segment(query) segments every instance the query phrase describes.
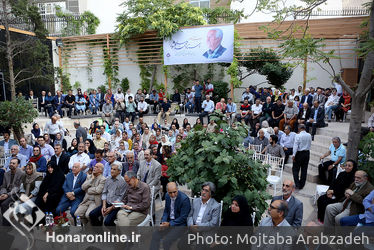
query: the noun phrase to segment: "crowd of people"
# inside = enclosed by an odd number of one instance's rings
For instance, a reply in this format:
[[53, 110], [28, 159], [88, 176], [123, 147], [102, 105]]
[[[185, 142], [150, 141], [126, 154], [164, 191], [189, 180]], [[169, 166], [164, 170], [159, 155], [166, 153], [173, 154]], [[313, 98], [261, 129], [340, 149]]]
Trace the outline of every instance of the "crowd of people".
[[[140, 89], [135, 96], [129, 90], [125, 95], [120, 88], [114, 95], [109, 89], [105, 95], [99, 90], [92, 90], [90, 95], [79, 90], [75, 97], [71, 91], [64, 97], [59, 90], [55, 97], [44, 92], [38, 102], [51, 118], [42, 130], [37, 123], [33, 124], [31, 140], [22, 137], [18, 142], [10, 138], [10, 132], [4, 132], [4, 140], [0, 142], [0, 149], [7, 158], [4, 167], [0, 172], [0, 206], [3, 214], [18, 194], [25, 194], [45, 212], [51, 212], [57, 215], [69, 209], [72, 217], [95, 226], [104, 225], [134, 226], [142, 222], [150, 211], [151, 188], [165, 200], [165, 210], [161, 219], [161, 225], [166, 227], [183, 225], [194, 226], [247, 226], [252, 225], [252, 210], [244, 196], [234, 196], [229, 210], [223, 214], [223, 220], [219, 222], [220, 205], [214, 199], [215, 185], [208, 180], [202, 184], [201, 197], [193, 200], [192, 205], [186, 194], [178, 190], [177, 184], [169, 181], [167, 161], [181, 147], [181, 141], [186, 139], [196, 126], [204, 127], [207, 133], [216, 131], [217, 124], [209, 117], [215, 110], [223, 113], [228, 123], [234, 127], [240, 122], [249, 125], [248, 135], [244, 140], [244, 146], [261, 145], [261, 153], [286, 158], [292, 157], [294, 181], [284, 180], [281, 196], [274, 197], [268, 210], [269, 216], [261, 221], [259, 225], [284, 226], [302, 226], [303, 204], [291, 194], [305, 185], [311, 144], [317, 128], [325, 126], [325, 115], [330, 123], [334, 111], [337, 120], [342, 120], [350, 105], [350, 98], [347, 93], [335, 88], [329, 89], [313, 88], [282, 93], [278, 90], [249, 88], [243, 93], [239, 110], [231, 99], [222, 99], [215, 104], [211, 99], [215, 91], [209, 79], [203, 87], [197, 79], [191, 89], [187, 90], [184, 104], [177, 90], [170, 102], [162, 89], [158, 94], [155, 90], [149, 95]], [[322, 162], [318, 169], [321, 181], [330, 186], [328, 192], [318, 200], [318, 218], [327, 225], [363, 223], [370, 224], [373, 213], [367, 206], [367, 201], [372, 203], [373, 189], [365, 172], [357, 170], [355, 161], [345, 159], [345, 149], [339, 138], [334, 137], [328, 153], [321, 156], [321, 160], [331, 155], [331, 160]], [[75, 135], [69, 146], [64, 137], [70, 134], [61, 121], [64, 106], [68, 109], [67, 116], [71, 116], [73, 111], [79, 113], [89, 108], [93, 114], [101, 112], [101, 118], [94, 121], [89, 128], [83, 128], [79, 122], [74, 121]], [[174, 102], [178, 108], [185, 106], [188, 111], [200, 115], [194, 122], [184, 119], [181, 125], [175, 117], [169, 124], [171, 106]], [[144, 122], [143, 115], [150, 111], [150, 105], [157, 116], [152, 125]], [[367, 132], [374, 131], [374, 114], [369, 120]], [[338, 167], [345, 170], [337, 175]], [[32, 91], [28, 99], [34, 99]], [[204, 213], [207, 208], [213, 212]], [[9, 222], [2, 220], [5, 226]], [[115, 205], [122, 202], [121, 206]]]

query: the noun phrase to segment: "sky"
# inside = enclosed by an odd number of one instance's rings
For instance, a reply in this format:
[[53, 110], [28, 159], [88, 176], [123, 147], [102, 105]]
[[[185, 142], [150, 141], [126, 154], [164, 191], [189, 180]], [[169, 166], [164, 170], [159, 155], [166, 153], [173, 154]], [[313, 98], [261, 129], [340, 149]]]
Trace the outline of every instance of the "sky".
[[118, 6], [125, 0], [88, 0], [87, 3], [87, 9], [90, 11], [100, 19], [100, 24], [97, 29], [96, 33], [99, 34], [107, 33], [111, 33], [115, 31], [116, 19], [119, 13], [123, 11], [124, 7]]

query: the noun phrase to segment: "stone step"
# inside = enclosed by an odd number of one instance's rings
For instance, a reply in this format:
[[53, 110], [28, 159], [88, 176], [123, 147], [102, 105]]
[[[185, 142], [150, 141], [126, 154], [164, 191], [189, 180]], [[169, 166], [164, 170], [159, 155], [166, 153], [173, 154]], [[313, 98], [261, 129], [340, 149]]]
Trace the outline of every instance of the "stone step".
[[[307, 182], [316, 183], [318, 182], [318, 167], [316, 168], [311, 168], [312, 165], [310, 160], [307, 173]], [[288, 173], [292, 174], [292, 163], [287, 163], [289, 164], [285, 164], [285, 166], [284, 171]]]
[[313, 151], [315, 153], [321, 154], [321, 155], [328, 151], [329, 149], [330, 144], [331, 146], [331, 142], [328, 144], [322, 143], [315, 141], [313, 141], [311, 145], [311, 151]]
[[327, 127], [317, 129], [317, 135], [323, 135], [331, 138], [336, 136], [340, 137], [342, 141], [346, 141], [348, 140], [349, 124], [347, 123], [335, 123], [333, 122], [328, 124], [330, 125]]

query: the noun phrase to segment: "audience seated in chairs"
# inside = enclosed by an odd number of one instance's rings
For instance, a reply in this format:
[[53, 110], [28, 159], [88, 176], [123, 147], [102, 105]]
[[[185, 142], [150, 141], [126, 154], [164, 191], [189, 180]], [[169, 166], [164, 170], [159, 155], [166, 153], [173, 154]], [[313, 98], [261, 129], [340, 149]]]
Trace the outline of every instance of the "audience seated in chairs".
[[313, 103], [313, 107], [311, 108], [311, 112], [309, 120], [306, 123], [306, 132], [309, 133], [310, 126], [312, 129], [311, 136], [312, 134], [312, 140], [314, 140], [314, 137], [316, 133], [317, 128], [320, 128], [325, 126], [324, 118], [325, 118], [324, 108], [320, 106], [319, 105], [318, 101], [316, 101]]
[[345, 191], [354, 181], [355, 172], [357, 171], [357, 163], [352, 160], [347, 160], [344, 167], [343, 166], [344, 171], [339, 173], [339, 175], [333, 180], [326, 193], [318, 198], [317, 203], [318, 210], [317, 213], [317, 219], [323, 224], [326, 207], [330, 204], [336, 203], [340, 201], [344, 196]]
[[278, 139], [279, 138], [275, 135], [270, 135], [270, 137], [269, 144], [262, 150], [262, 154], [270, 154], [270, 155], [282, 158], [285, 158], [285, 154], [283, 148], [278, 143], [277, 145]]
[[289, 210], [287, 201], [283, 200], [273, 200], [268, 209], [268, 212], [270, 216], [268, 217], [263, 218], [260, 223], [260, 226], [270, 226], [275, 227], [286, 226], [290, 226], [290, 225], [286, 219]]
[[336, 110], [335, 111], [336, 117], [336, 121], [341, 122], [343, 121], [345, 115], [351, 108], [351, 103], [352, 99], [350, 95], [348, 94], [346, 90], [343, 90], [343, 94], [340, 98], [338, 106]]

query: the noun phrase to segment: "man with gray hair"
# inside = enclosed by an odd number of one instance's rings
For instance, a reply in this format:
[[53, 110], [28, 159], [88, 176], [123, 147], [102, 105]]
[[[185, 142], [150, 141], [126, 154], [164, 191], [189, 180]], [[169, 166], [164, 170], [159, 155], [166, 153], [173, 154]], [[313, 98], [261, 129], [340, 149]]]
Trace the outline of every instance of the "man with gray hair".
[[152, 186], [155, 186], [155, 194], [157, 194], [160, 189], [160, 184], [161, 184], [160, 180], [161, 176], [161, 164], [157, 161], [151, 156], [151, 151], [148, 149], [144, 151], [144, 156], [145, 160], [140, 162], [140, 166], [138, 171], [137, 174], [137, 178], [142, 181], [146, 183], [152, 188]]
[[210, 30], [209, 29], [207, 36], [207, 45], [209, 49], [203, 54], [204, 57], [208, 59], [212, 59], [220, 57], [226, 50], [221, 44], [223, 37], [223, 33], [221, 29], [215, 28]]
[[288, 205], [288, 213], [285, 217], [285, 218], [290, 225], [296, 227], [300, 227], [302, 223], [303, 215], [303, 203], [292, 195], [292, 194], [295, 190], [295, 185], [293, 181], [287, 179], [283, 181], [282, 191], [283, 195], [273, 197], [272, 202], [276, 200], [279, 200], [286, 201]]
[[80, 123], [79, 121], [75, 121], [74, 123], [74, 127], [76, 130], [76, 138], [79, 144], [79, 142], [84, 142], [87, 138], [87, 134], [86, 130], [82, 127], [81, 128]]
[[[331, 185], [337, 173], [337, 168], [346, 161], [346, 150], [339, 137], [334, 137], [333, 139], [332, 137], [332, 142], [329, 148], [329, 149], [330, 150], [320, 157], [320, 160], [322, 163], [318, 166], [319, 174], [319, 178], [323, 185]], [[327, 161], [322, 162], [322, 160], [328, 156], [331, 155], [331, 159]], [[326, 179], [326, 171], [328, 176]]]
[[11, 155], [12, 156], [8, 157], [5, 163], [4, 167], [6, 171], [9, 171], [10, 160], [13, 158], [16, 158], [20, 160], [20, 162], [19, 167], [23, 169], [26, 165], [26, 163], [28, 160], [25, 156], [19, 153], [19, 146], [17, 145], [12, 145], [10, 149]]
[[124, 178], [128, 186], [128, 187], [123, 197], [122, 202], [125, 204], [121, 207], [124, 208], [120, 210], [117, 215], [117, 219], [118, 221], [117, 226], [136, 226], [142, 222], [145, 219], [150, 208], [151, 199], [150, 194], [150, 187], [145, 183], [137, 179], [135, 172], [130, 170], [126, 172]]
[[111, 170], [110, 172], [111, 176], [106, 179], [101, 197], [102, 201], [102, 205], [99, 206], [92, 210], [89, 215], [91, 224], [94, 226], [101, 226], [104, 219], [104, 226], [115, 226], [114, 222], [118, 213], [119, 209], [114, 206], [113, 203], [121, 200], [126, 190], [127, 186], [124, 180], [120, 174], [122, 170], [122, 166], [120, 162], [116, 161], [111, 164]]
[[127, 161], [123, 163], [122, 162], [122, 167], [123, 167], [121, 175], [122, 175], [123, 177], [126, 172], [131, 170], [132, 171], [136, 174], [137, 174], [139, 167], [139, 161], [135, 160], [135, 156], [133, 151], [127, 151], [126, 153], [126, 157]]
[[374, 189], [373, 185], [368, 181], [368, 174], [364, 171], [360, 170], [355, 172], [355, 176], [354, 183], [351, 184], [349, 188], [345, 190], [345, 196], [337, 203], [331, 204], [326, 207], [324, 218], [324, 226], [340, 226], [340, 219], [347, 216], [350, 216], [364, 213], [365, 209], [363, 203], [364, 198]]
[[285, 218], [287, 217], [288, 213], [288, 205], [286, 201], [282, 200], [274, 200], [270, 205], [268, 209], [268, 214], [271, 216], [265, 218], [261, 220], [260, 225], [261, 226], [272, 226], [276, 227], [285, 226], [290, 226], [290, 225]]
[[220, 222], [219, 220], [220, 210], [220, 205], [213, 197], [216, 190], [216, 186], [211, 182], [204, 182], [201, 186], [201, 196], [194, 199], [192, 205], [189, 215], [187, 219], [187, 225], [195, 227], [200, 226], [219, 226]]

